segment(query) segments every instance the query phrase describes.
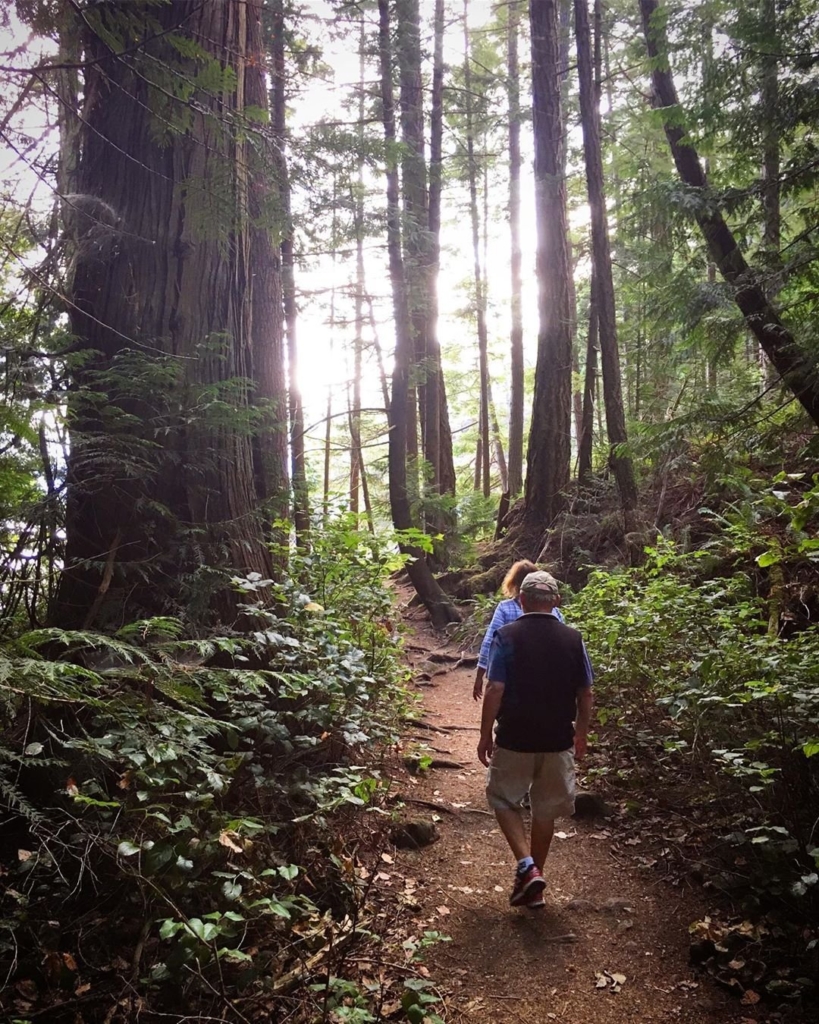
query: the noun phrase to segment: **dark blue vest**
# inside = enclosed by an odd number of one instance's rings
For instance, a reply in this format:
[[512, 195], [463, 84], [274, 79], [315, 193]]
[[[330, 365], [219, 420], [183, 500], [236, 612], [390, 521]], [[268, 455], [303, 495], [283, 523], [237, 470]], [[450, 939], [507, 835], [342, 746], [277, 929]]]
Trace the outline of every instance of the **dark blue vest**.
[[560, 622], [552, 614], [525, 614], [496, 633], [506, 652], [507, 677], [497, 722], [496, 742], [499, 747], [522, 752], [554, 752], [567, 750], [573, 746], [578, 690], [586, 686], [587, 678], [581, 633]]

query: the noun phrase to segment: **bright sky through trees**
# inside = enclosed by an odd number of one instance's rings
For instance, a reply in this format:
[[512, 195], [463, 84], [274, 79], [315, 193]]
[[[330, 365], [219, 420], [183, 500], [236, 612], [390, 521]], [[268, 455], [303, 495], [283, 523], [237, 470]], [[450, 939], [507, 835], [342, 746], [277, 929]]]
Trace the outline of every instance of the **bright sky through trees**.
[[[313, 255], [308, 241], [299, 262], [297, 285], [303, 296], [300, 303], [302, 359], [299, 378], [310, 424], [324, 416], [328, 386], [334, 389], [334, 399], [343, 407], [350, 372], [349, 351], [353, 334], [351, 285], [355, 272], [354, 245], [349, 247], [346, 256]], [[468, 194], [465, 184], [447, 179], [445, 170], [443, 199], [442, 250], [439, 285], [441, 345], [447, 355], [447, 369], [471, 375], [477, 372], [477, 344], [474, 325], [462, 312], [470, 303], [471, 238], [468, 220]], [[327, 30], [333, 11], [323, 0], [314, 0], [306, 7], [314, 17], [304, 22], [304, 35], [320, 43], [327, 68], [325, 77], [311, 77], [292, 110], [291, 132], [298, 137], [310, 132], [319, 120], [351, 119], [349, 100], [358, 93], [359, 62], [352, 31], [339, 38]], [[491, 197], [487, 275], [489, 286], [488, 316], [491, 366], [498, 385], [495, 397], [500, 417], [506, 418], [510, 284], [508, 227], [505, 219], [507, 182], [503, 156], [490, 181]], [[530, 139], [523, 130], [524, 159], [522, 189], [522, 215], [524, 342], [528, 365], [533, 365], [536, 316], [534, 277], [535, 231]], [[394, 343], [385, 251], [382, 238], [365, 241], [367, 285], [373, 297], [382, 343], [388, 351]], [[463, 34], [460, 14], [453, 11], [447, 26], [443, 57], [450, 68], [463, 64]], [[363, 405], [383, 406], [375, 361], [364, 361]], [[470, 27], [479, 31], [494, 15], [490, 0], [478, 0], [470, 5]], [[421, 5], [424, 54], [431, 56], [431, 26], [433, 2], [425, 0]], [[383, 209], [382, 178], [372, 174], [367, 182], [368, 208]], [[294, 209], [310, 212], [311, 196], [294, 185]], [[445, 127], [444, 161], [454, 153], [453, 136]], [[366, 72], [368, 88], [375, 82], [376, 65], [371, 61]], [[334, 288], [336, 330], [331, 330], [331, 298]], [[456, 391], [452, 429], [460, 427]], [[429, 88], [429, 59], [425, 68]]]

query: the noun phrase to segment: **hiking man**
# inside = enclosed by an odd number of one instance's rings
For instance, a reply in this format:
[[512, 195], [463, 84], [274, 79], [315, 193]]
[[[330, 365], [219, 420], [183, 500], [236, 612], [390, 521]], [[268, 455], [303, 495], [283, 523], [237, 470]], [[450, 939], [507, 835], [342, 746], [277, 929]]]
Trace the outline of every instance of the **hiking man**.
[[[557, 619], [553, 613], [560, 603], [559, 585], [551, 574], [539, 570], [526, 575], [520, 586], [521, 617], [498, 630], [490, 654], [487, 686], [483, 701], [480, 741], [477, 750], [479, 760], [489, 768], [486, 793], [489, 804], [518, 863], [510, 905], [537, 908], [545, 906], [543, 869], [553, 837], [555, 817], [573, 815], [575, 791], [575, 759], [585, 756], [592, 705], [592, 675], [580, 633]], [[527, 837], [520, 804], [528, 791], [531, 804], [531, 842]]]

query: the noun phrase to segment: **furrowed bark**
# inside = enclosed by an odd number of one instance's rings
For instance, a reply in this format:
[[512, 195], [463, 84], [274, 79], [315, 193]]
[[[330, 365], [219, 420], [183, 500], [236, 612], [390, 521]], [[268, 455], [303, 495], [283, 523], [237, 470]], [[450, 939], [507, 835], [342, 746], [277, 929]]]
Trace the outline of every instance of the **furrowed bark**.
[[[166, 4], [132, 4], [153, 27], [180, 33], [194, 41], [218, 67], [233, 69], [235, 87], [198, 92], [190, 107], [166, 108], [139, 56], [126, 61], [113, 54], [105, 41], [121, 13], [114, 4], [79, 7], [86, 59], [77, 187], [92, 214], [76, 225], [77, 252], [71, 291], [70, 330], [90, 356], [76, 374], [69, 404], [72, 442], [67, 468], [66, 559], [52, 619], [62, 625], [81, 625], [99, 592], [109, 553], [115, 549], [113, 574], [95, 618], [100, 625], [138, 615], [175, 614], [180, 605], [207, 619], [236, 620], [242, 601], [229, 588], [212, 586], [217, 571], [273, 573], [266, 523], [287, 474], [277, 442], [286, 421], [278, 359], [281, 351], [280, 268], [273, 254], [267, 214], [278, 207], [277, 189], [258, 174], [268, 142], [264, 127], [244, 116], [247, 106], [267, 106], [260, 33], [261, 0], [238, 5], [209, 1], [196, 7], [176, 0]], [[159, 36], [144, 45], [149, 59], [171, 65], [195, 79], [195, 65]], [[231, 407], [229, 419], [200, 415], [216, 396]], [[166, 111], [165, 124], [150, 114], [153, 103]]]

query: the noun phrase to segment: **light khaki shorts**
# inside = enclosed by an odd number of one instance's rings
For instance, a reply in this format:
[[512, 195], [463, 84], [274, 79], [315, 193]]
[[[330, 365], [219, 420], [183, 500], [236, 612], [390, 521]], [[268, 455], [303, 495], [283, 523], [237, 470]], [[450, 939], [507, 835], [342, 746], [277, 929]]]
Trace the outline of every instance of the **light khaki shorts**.
[[575, 808], [575, 764], [572, 750], [544, 753], [526, 753], [495, 747], [488, 772], [486, 793], [489, 806], [497, 810], [518, 808], [527, 792], [530, 796], [532, 816], [538, 820], [572, 816]]

